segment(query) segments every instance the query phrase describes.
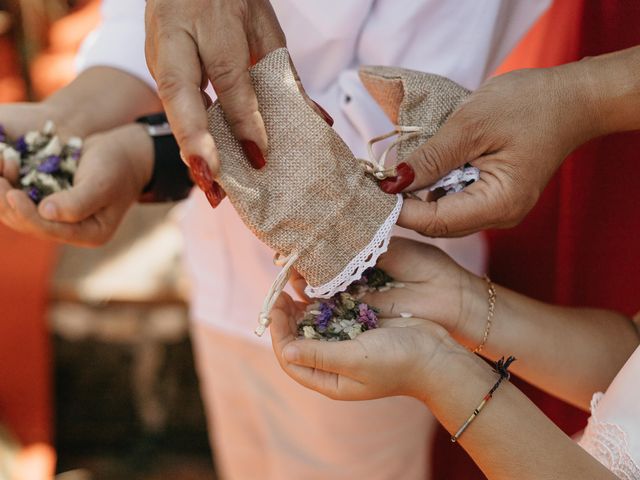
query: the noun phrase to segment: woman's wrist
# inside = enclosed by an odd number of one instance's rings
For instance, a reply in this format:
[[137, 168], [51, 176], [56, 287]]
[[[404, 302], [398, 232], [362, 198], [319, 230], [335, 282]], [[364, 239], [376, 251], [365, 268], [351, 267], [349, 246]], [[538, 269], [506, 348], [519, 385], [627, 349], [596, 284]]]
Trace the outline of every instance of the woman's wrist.
[[154, 157], [154, 153], [153, 142], [146, 129], [143, 125], [137, 123], [133, 123], [116, 128], [107, 134], [113, 137], [108, 140], [116, 142], [123, 148], [125, 154], [131, 165], [131, 170], [140, 193], [149, 182], [152, 176]]
[[[495, 376], [490, 367], [480, 358], [458, 343], [451, 336], [443, 336], [440, 340], [437, 348], [428, 359], [419, 381], [416, 385], [418, 389], [413, 395], [426, 405], [431, 408], [434, 401], [439, 402], [433, 395], [449, 395], [453, 388], [460, 388], [460, 385], [469, 385], [472, 398], [477, 399], [475, 394], [482, 394], [485, 387], [490, 388]], [[461, 413], [462, 416], [471, 413], [466, 411]]]
[[462, 297], [460, 317], [456, 328], [450, 332], [454, 339], [470, 349], [477, 347], [482, 341], [486, 327], [489, 310], [489, 296], [487, 280], [467, 272], [461, 284]]
[[45, 113], [46, 118], [54, 122], [59, 133], [63, 136], [68, 137], [72, 136], [84, 138], [99, 132], [91, 127], [91, 121], [85, 113], [83, 109], [74, 104], [73, 100], [70, 95], [65, 94], [64, 89], [42, 101], [41, 105]]
[[581, 103], [585, 112], [584, 117], [588, 126], [584, 129], [587, 133], [585, 141], [601, 136], [617, 132], [626, 131], [640, 128], [640, 116], [638, 112], [640, 108], [640, 47], [636, 47], [625, 50], [595, 57], [590, 57], [566, 66], [568, 71], [572, 71], [571, 78], [575, 83], [578, 94], [577, 101]]

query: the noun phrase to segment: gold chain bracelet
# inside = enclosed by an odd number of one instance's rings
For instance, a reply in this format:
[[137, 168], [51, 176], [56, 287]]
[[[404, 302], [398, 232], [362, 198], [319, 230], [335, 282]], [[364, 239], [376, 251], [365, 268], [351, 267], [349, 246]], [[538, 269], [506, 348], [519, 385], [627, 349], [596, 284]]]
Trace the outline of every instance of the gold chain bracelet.
[[486, 274], [484, 278], [487, 284], [488, 290], [488, 299], [489, 307], [486, 326], [484, 332], [483, 337], [480, 343], [475, 349], [471, 350], [472, 353], [480, 353], [484, 347], [488, 339], [493, 319], [495, 312], [497, 295], [496, 291], [495, 286], [488, 276]]

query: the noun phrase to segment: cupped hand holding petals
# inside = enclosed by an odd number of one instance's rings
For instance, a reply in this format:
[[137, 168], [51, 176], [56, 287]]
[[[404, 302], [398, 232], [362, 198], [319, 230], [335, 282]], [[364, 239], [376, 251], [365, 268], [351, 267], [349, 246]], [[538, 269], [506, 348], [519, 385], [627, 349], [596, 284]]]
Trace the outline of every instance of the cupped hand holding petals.
[[274, 351], [281, 366], [286, 373], [299, 383], [334, 399], [345, 400], [361, 400], [379, 398], [394, 395], [407, 395], [420, 398], [441, 360], [441, 356], [456, 345], [444, 328], [432, 322], [417, 318], [390, 318], [382, 320], [379, 328], [364, 332], [354, 340], [337, 342], [297, 339], [297, 321], [304, 312], [304, 304], [295, 302], [286, 294], [282, 294], [272, 312], [271, 336]]
[[85, 142], [72, 188], [47, 196], [37, 207], [25, 193], [17, 189], [5, 178], [0, 178], [0, 221], [8, 227], [20, 232], [51, 240], [83, 246], [95, 246], [103, 244], [111, 238], [127, 210], [138, 198], [151, 177], [153, 158], [153, 144], [144, 127], [138, 124], [131, 124], [103, 133], [90, 136]]

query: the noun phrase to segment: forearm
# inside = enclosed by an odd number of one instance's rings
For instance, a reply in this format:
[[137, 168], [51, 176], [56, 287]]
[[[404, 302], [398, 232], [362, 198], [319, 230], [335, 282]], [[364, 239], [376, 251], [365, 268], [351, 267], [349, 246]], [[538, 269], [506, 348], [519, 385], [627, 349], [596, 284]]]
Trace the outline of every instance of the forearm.
[[592, 106], [594, 136], [603, 135], [618, 132], [640, 129], [640, 46], [616, 52], [586, 59], [567, 66], [567, 72], [576, 79], [576, 83], [584, 92], [583, 99]]
[[109, 67], [93, 67], [83, 72], [71, 83], [54, 94], [42, 103], [50, 110], [52, 118], [60, 127], [60, 133], [84, 137], [94, 133], [105, 131], [130, 122], [142, 115], [162, 110], [161, 104], [155, 92], [143, 81], [121, 70]]
[[[513, 366], [514, 372], [531, 383], [587, 411], [593, 392], [605, 390], [640, 342], [638, 333], [631, 319], [612, 311], [558, 307], [542, 303], [498, 286], [496, 310], [487, 342], [481, 353], [492, 360], [511, 353], [519, 359]], [[487, 305], [486, 284], [480, 279], [475, 279], [472, 287], [475, 291], [473, 312], [463, 328], [454, 334], [458, 340], [471, 348], [477, 345], [483, 334], [486, 325]]]
[[[489, 402], [458, 440], [490, 480], [515, 479], [530, 480], [565, 478], [602, 479], [615, 477], [570, 439], [556, 426], [525, 396], [509, 382], [503, 382]], [[465, 421], [499, 377], [485, 362], [456, 345], [444, 345], [436, 356], [429, 370], [440, 372], [423, 380], [420, 398], [449, 432], [453, 434]]]

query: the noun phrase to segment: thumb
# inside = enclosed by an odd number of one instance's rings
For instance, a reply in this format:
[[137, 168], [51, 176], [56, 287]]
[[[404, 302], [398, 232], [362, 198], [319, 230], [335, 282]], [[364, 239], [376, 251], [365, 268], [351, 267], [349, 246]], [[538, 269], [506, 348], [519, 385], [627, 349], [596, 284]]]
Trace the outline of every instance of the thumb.
[[94, 215], [102, 209], [106, 204], [106, 191], [97, 184], [89, 179], [85, 179], [85, 181], [78, 183], [69, 189], [54, 193], [43, 200], [38, 207], [39, 213], [45, 220], [69, 223], [78, 223]]
[[489, 176], [489, 180], [483, 179], [467, 187], [463, 193], [443, 196], [436, 201], [426, 201], [411, 199], [406, 199], [398, 220], [398, 225], [415, 231], [429, 237], [458, 237], [468, 235], [481, 230], [498, 226], [500, 217], [510, 215], [501, 205], [505, 202], [500, 202], [500, 185]]
[[432, 185], [451, 171], [479, 157], [483, 152], [479, 142], [474, 141], [474, 137], [468, 134], [472, 129], [462, 121], [453, 116], [442, 126], [434, 136], [423, 144], [401, 163], [397, 167], [397, 176], [388, 178], [380, 182], [381, 189], [387, 193], [395, 194], [405, 191], [415, 191]]

